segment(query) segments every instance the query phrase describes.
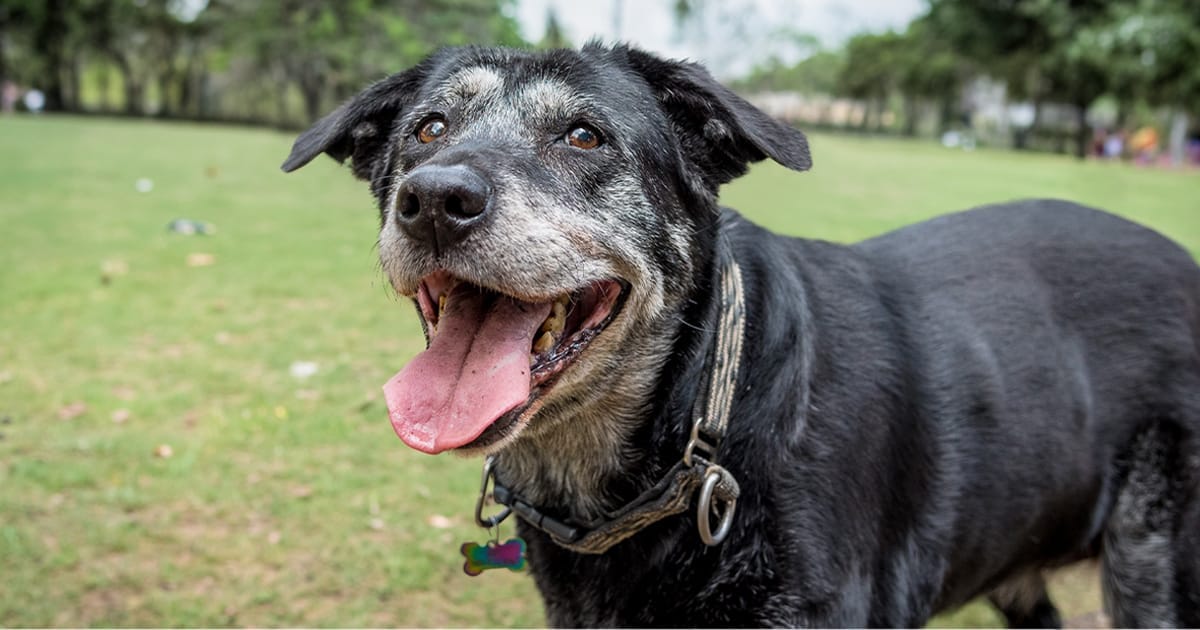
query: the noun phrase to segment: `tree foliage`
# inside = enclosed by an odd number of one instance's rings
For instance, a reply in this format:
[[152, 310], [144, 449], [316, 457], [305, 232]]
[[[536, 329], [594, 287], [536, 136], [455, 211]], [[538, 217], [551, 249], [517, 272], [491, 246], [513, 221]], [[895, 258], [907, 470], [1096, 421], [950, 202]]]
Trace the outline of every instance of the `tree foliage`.
[[103, 84], [114, 71], [122, 88], [123, 109], [137, 115], [152, 103], [157, 114], [199, 117], [244, 118], [284, 124], [305, 124], [361, 86], [415, 62], [439, 46], [471, 43], [524, 46], [508, 0], [214, 0], [203, 2], [177, 0], [0, 0], [0, 75], [45, 91], [49, 109], [81, 109], [81, 82], [86, 72], [100, 77]]
[[1136, 101], [1196, 111], [1200, 76], [1195, 60], [1200, 59], [1200, 5], [1191, 0], [932, 0], [929, 15], [932, 26], [985, 73], [1004, 79], [1011, 95], [1037, 102], [1057, 102], [1075, 106], [1077, 113], [1076, 152], [1083, 156], [1090, 134], [1085, 118], [1088, 107], [1104, 94], [1113, 95], [1125, 110]]

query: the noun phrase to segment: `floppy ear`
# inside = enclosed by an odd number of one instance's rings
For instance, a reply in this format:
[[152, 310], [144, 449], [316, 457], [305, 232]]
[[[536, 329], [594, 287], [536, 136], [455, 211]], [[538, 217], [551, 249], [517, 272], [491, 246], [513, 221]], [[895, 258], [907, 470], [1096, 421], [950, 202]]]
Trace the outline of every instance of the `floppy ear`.
[[352, 173], [359, 179], [369, 179], [372, 169], [385, 147], [394, 121], [406, 105], [410, 103], [424, 78], [429, 64], [424, 63], [377, 82], [321, 119], [297, 138], [290, 154], [281, 167], [284, 172], [291, 172], [304, 166], [324, 151], [340, 163], [350, 157]]
[[769, 158], [793, 170], [804, 171], [812, 167], [807, 139], [799, 130], [774, 119], [719, 83], [701, 66], [694, 63], [665, 60], [636, 49], [626, 48], [629, 66], [643, 76], [655, 93], [661, 106], [671, 119], [688, 158], [696, 162], [708, 183], [713, 189], [745, 173], [749, 163]]

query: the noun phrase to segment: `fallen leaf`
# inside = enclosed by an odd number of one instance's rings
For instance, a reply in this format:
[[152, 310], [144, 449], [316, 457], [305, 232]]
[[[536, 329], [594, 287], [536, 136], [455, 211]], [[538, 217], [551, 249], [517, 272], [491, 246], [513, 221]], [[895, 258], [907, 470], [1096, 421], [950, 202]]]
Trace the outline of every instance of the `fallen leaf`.
[[453, 521], [449, 518], [442, 515], [434, 514], [427, 519], [428, 524], [433, 527], [439, 529], [446, 529], [453, 526]]
[[294, 486], [290, 489], [290, 493], [294, 498], [303, 499], [313, 495], [313, 490], [311, 486], [303, 485], [297, 485], [299, 486]]
[[209, 266], [215, 263], [215, 255], [208, 253], [192, 253], [187, 256], [186, 261], [187, 266], [192, 267], [196, 267]]
[[280, 532], [276, 531], [271, 531], [267, 537], [268, 543], [272, 545], [276, 545], [280, 543], [282, 537]]
[[378, 531], [383, 529], [385, 525], [384, 521], [380, 518], [371, 518], [368, 524], [370, 528], [374, 530]]
[[120, 424], [125, 422], [131, 417], [131, 413], [128, 409], [120, 408], [113, 411], [111, 415], [111, 418], [114, 423]]
[[87, 408], [86, 404], [80, 401], [76, 401], [63, 407], [58, 410], [58, 418], [64, 420], [70, 420], [78, 417], [86, 412]]
[[281, 405], [277, 405], [274, 409], [274, 414], [277, 418], [282, 420], [288, 418], [288, 413], [287, 408]]
[[129, 270], [128, 263], [120, 259], [108, 259], [101, 262], [101, 271], [103, 276], [118, 276], [127, 274]]
[[14, 376], [12, 372], [8, 370], [0, 371], [0, 384], [4, 384], [9, 382], [13, 380]]
[[136, 396], [136, 392], [133, 388], [126, 386], [119, 386], [112, 389], [113, 395], [120, 400], [127, 401], [133, 400]]
[[159, 444], [154, 450], [154, 456], [165, 459], [170, 458], [173, 454], [173, 450], [171, 446], [167, 444]]
[[231, 335], [227, 332], [223, 331], [218, 331], [214, 336], [214, 340], [217, 344], [222, 345], [228, 345], [232, 339]]

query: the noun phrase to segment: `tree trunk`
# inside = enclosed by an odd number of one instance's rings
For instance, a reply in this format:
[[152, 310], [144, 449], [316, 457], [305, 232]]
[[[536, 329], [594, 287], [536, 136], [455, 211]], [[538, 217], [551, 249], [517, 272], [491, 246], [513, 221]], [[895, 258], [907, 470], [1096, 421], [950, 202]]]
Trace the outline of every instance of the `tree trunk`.
[[1078, 159], [1083, 160], [1087, 157], [1091, 134], [1091, 130], [1087, 120], [1087, 104], [1076, 104], [1077, 112], [1077, 127], [1075, 137], [1075, 155]]
[[125, 90], [125, 109], [126, 113], [137, 116], [143, 115], [144, 111], [144, 92], [143, 85], [130, 75], [126, 77]]
[[1168, 150], [1172, 166], [1179, 167], [1184, 164], [1184, 156], [1187, 137], [1187, 132], [1189, 124], [1189, 118], [1186, 112], [1180, 109], [1176, 109], [1172, 115], [1168, 138]]
[[169, 118], [174, 117], [176, 112], [170, 97], [171, 93], [172, 73], [169, 71], [164, 71], [157, 76], [160, 103], [158, 111], [158, 115], [162, 117]]
[[40, 85], [45, 95], [45, 109], [49, 111], [57, 111], [62, 109], [64, 104], [62, 77], [64, 61], [63, 43], [66, 38], [68, 29], [62, 0], [46, 0], [44, 8], [44, 18], [37, 27], [34, 36], [34, 52], [46, 63], [41, 74], [43, 81]]
[[[299, 84], [304, 102], [305, 112], [307, 118], [306, 125], [319, 119], [321, 115], [320, 91], [319, 86], [316, 82], [308, 81], [301, 81]], [[287, 121], [279, 121], [282, 123]]]
[[903, 131], [904, 135], [910, 137], [916, 137], [918, 118], [918, 106], [916, 98], [910, 95], [905, 95], [904, 100], [904, 107], [905, 125]]
[[112, 109], [110, 89], [111, 91], [111, 67], [106, 63], [99, 68], [98, 81], [98, 87], [100, 91], [100, 109], [104, 112], [110, 112]]
[[66, 84], [67, 88], [64, 100], [64, 109], [68, 111], [82, 111], [84, 108], [82, 98], [81, 80], [82, 68], [82, 63], [77, 53], [71, 57], [65, 68], [66, 72]]
[[954, 108], [955, 100], [949, 97], [943, 97], [939, 103], [938, 122], [938, 127], [939, 137], [951, 129], [954, 121]]
[[2, 90], [8, 80], [8, 72], [7, 59], [4, 53], [6, 49], [6, 33], [3, 27], [3, 22], [4, 14], [0, 11], [0, 90]]
[[126, 113], [132, 115], [141, 115], [143, 104], [143, 86], [133, 71], [129, 62], [123, 56], [115, 55], [124, 90], [125, 100], [124, 108]]

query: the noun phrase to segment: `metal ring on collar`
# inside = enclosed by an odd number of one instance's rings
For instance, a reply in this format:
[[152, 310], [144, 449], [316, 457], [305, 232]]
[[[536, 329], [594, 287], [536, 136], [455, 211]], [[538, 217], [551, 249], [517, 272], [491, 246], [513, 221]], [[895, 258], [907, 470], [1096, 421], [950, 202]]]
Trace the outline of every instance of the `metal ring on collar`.
[[721, 543], [727, 536], [731, 528], [733, 516], [736, 508], [736, 497], [725, 500], [718, 498], [718, 502], [724, 502], [724, 511], [720, 513], [720, 522], [715, 533], [710, 530], [710, 510], [712, 505], [713, 491], [724, 475], [729, 475], [728, 471], [717, 465], [712, 465], [706, 470], [703, 484], [700, 490], [697, 510], [698, 528], [701, 540], [708, 546], [714, 546]]
[[482, 512], [487, 496], [488, 486], [492, 476], [492, 467], [494, 460], [494, 456], [490, 456], [485, 459], [482, 471], [482, 477], [480, 493], [477, 499], [474, 516], [477, 525], [483, 528], [489, 529], [496, 526], [505, 520], [511, 514], [512, 509], [506, 506], [501, 512], [486, 519], [482, 518]]

